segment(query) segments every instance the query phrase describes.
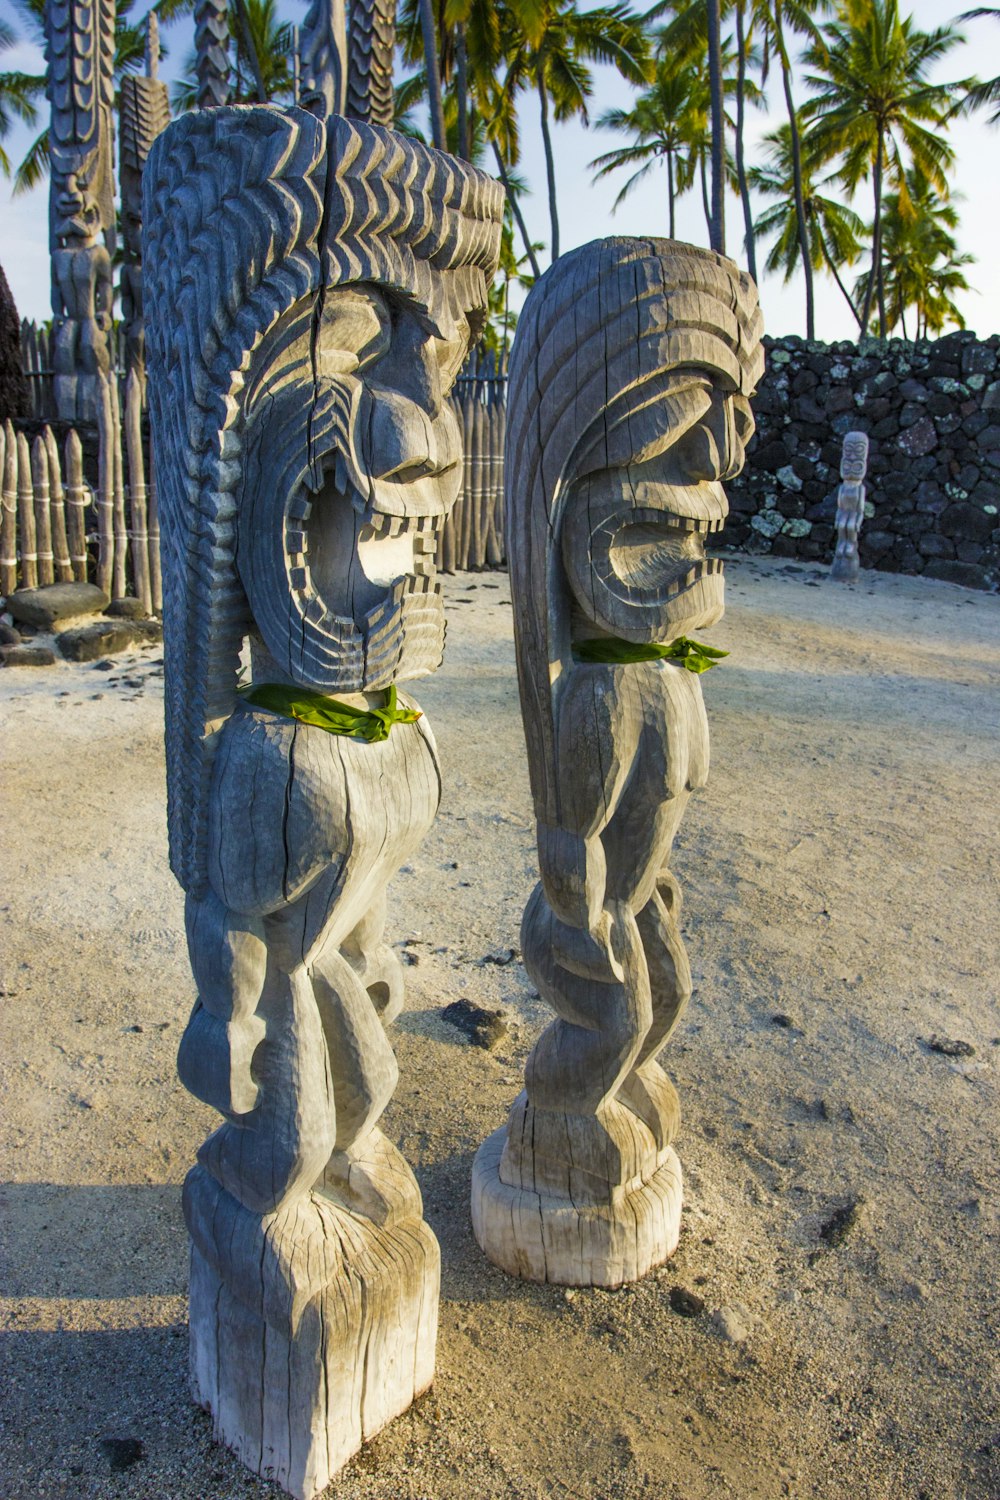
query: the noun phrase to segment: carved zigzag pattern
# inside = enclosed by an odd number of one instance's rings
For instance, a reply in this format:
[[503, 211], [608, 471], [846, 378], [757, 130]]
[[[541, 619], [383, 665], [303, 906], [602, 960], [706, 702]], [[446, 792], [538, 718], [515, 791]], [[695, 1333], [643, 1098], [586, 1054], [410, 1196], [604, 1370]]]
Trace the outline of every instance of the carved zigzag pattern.
[[126, 74], [121, 80], [120, 93], [120, 143], [122, 167], [140, 174], [153, 142], [170, 121], [167, 86], [155, 79]]
[[172, 122], [153, 145], [144, 175], [145, 283], [150, 402], [162, 532], [166, 677], [166, 739], [171, 866], [183, 886], [194, 893], [205, 889], [207, 795], [214, 751], [213, 732], [233, 710], [238, 655], [250, 614], [234, 565], [242, 438], [238, 398], [253, 350], [280, 316], [319, 285], [317, 237], [322, 214], [325, 138], [323, 126], [305, 113], [224, 109], [195, 112]]
[[[101, 0], [48, 0], [45, 10], [48, 80], [47, 89], [52, 107], [52, 135], [55, 143], [80, 146], [97, 145], [100, 106], [107, 93], [101, 77], [107, 49], [107, 38], [102, 40], [101, 27], [108, 23]], [[111, 45], [113, 49], [113, 10]]]
[[373, 124], [391, 128], [393, 121], [393, 65], [396, 25], [396, 0], [351, 0], [349, 21], [347, 94], [346, 115]]
[[355, 279], [379, 271], [390, 284], [395, 279], [419, 292], [431, 266], [438, 270], [473, 267], [491, 277], [495, 267], [504, 194], [499, 183], [464, 163], [381, 128], [337, 117], [330, 120], [332, 180], [329, 186], [330, 257], [340, 280]]
[[226, 105], [229, 95], [229, 37], [227, 0], [199, 0], [195, 18], [195, 45], [198, 107], [204, 109]]

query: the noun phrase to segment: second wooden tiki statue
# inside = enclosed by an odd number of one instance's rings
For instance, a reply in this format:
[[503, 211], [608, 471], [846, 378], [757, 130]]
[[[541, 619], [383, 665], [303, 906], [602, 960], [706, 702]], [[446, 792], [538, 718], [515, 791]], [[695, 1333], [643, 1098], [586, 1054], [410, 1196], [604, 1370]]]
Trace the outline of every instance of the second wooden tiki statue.
[[682, 1171], [672, 1144], [680, 1121], [677, 1093], [658, 1059], [690, 996], [690, 972], [679, 929], [680, 891], [668, 867], [672, 843], [691, 791], [706, 781], [710, 744], [698, 670], [708, 659], [687, 637], [717, 621], [723, 612], [722, 563], [705, 555], [705, 540], [721, 529], [728, 509], [722, 483], [740, 470], [753, 424], [749, 401], [762, 372], [761, 321], [754, 284], [733, 263], [712, 252], [665, 240], [613, 238], [587, 245], [560, 258], [531, 290], [518, 325], [510, 369], [506, 448], [506, 519], [520, 692], [535, 814], [540, 878], [523, 916], [522, 943], [526, 970], [557, 1015], [528, 1058], [525, 1085], [506, 1126], [483, 1143], [473, 1167], [472, 1208], [476, 1238], [491, 1259], [514, 1275], [561, 1284], [615, 1286], [638, 1277], [674, 1252], [679, 1234]]

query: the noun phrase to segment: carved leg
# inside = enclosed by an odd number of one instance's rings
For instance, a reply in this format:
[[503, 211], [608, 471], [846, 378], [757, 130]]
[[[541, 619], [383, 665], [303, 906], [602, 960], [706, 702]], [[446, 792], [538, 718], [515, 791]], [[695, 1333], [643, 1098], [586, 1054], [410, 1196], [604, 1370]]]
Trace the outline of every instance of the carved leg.
[[[638, 922], [626, 904], [611, 911], [607, 946], [555, 920], [539, 886], [527, 906], [522, 933], [525, 967], [558, 1017], [537, 1042], [526, 1068], [526, 1091], [516, 1101], [507, 1127], [493, 1134], [480, 1149], [473, 1168], [472, 1211], [477, 1240], [495, 1262], [516, 1275], [560, 1284], [613, 1286], [635, 1278], [673, 1253], [679, 1232], [681, 1175], [666, 1119], [669, 1085], [645, 1044], [664, 1009], [660, 965], [650, 972], [645, 949], [660, 915]], [[650, 978], [660, 989], [654, 1010]], [[666, 1025], [659, 1025], [659, 1044], [665, 1037]]]
[[365, 916], [342, 945], [342, 952], [363, 983], [384, 1025], [390, 1024], [399, 1014], [403, 1006], [404, 990], [402, 966], [395, 952], [383, 939], [386, 916], [387, 897], [384, 890], [373, 902]]

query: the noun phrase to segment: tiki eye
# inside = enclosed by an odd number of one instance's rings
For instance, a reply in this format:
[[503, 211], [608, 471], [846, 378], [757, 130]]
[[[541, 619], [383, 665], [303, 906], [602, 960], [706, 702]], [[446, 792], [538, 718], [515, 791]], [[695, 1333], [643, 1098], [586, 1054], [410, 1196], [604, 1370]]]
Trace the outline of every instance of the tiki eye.
[[386, 297], [375, 287], [359, 285], [334, 288], [327, 291], [323, 305], [318, 338], [319, 365], [321, 373], [328, 375], [347, 374], [365, 367], [381, 357], [389, 348], [392, 332], [392, 314]]

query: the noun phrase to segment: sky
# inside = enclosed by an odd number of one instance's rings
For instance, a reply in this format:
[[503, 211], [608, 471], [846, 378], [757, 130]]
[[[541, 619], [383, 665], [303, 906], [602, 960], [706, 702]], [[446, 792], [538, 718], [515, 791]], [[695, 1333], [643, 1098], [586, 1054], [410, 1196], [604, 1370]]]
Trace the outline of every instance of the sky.
[[[611, 234], [667, 234], [666, 168], [657, 166], [614, 214], [611, 207], [627, 174], [621, 173], [593, 184], [590, 161], [625, 141], [618, 133], [572, 123], [554, 126], [562, 250]], [[996, 186], [1000, 128], [988, 126], [985, 111], [953, 124], [949, 137], [958, 157], [952, 185], [960, 216], [959, 246], [976, 260], [965, 272], [971, 288], [956, 299], [969, 327], [983, 337], [1000, 331], [1000, 278], [994, 269], [1000, 257], [1000, 192]], [[50, 315], [47, 233], [48, 185], [20, 198], [12, 198], [9, 184], [0, 180], [0, 258], [22, 316], [42, 321]], [[932, 76], [939, 81], [976, 74], [983, 79], [1000, 75], [1000, 21], [987, 18], [962, 24], [965, 43], [948, 54]], [[520, 169], [532, 192], [521, 204], [532, 238], [548, 242], [549, 232], [544, 167], [535, 100], [529, 94], [521, 106], [523, 160]], [[768, 332], [776, 335], [805, 333], [804, 292], [800, 276], [785, 287], [780, 277], [762, 272], [763, 256], [758, 250], [761, 300]], [[855, 338], [856, 326], [832, 279], [821, 275], [816, 281], [816, 333], [823, 340]], [[628, 107], [635, 91], [610, 68], [597, 67], [591, 119], [612, 107]], [[904, 0], [901, 9], [926, 31], [950, 21], [973, 0]], [[677, 204], [677, 238], [701, 244], [708, 240], [697, 189]], [[172, 53], [160, 72], [168, 81], [192, 42], [189, 17], [164, 28], [163, 38]], [[0, 55], [0, 70], [40, 71], [44, 64], [39, 48], [23, 43]], [[742, 262], [742, 214], [738, 198], [729, 197], [726, 206], [727, 251]], [[776, 99], [771, 114], [751, 114], [747, 159], [756, 160], [758, 140], [784, 118]], [[18, 126], [4, 144], [14, 162], [22, 157], [33, 133]], [[280, 15], [300, 22], [306, 11], [305, 0], [279, 0]], [[7, 0], [0, 0], [0, 15], [21, 32], [19, 17]], [[863, 217], [871, 217], [871, 204], [863, 185], [853, 205]]]

